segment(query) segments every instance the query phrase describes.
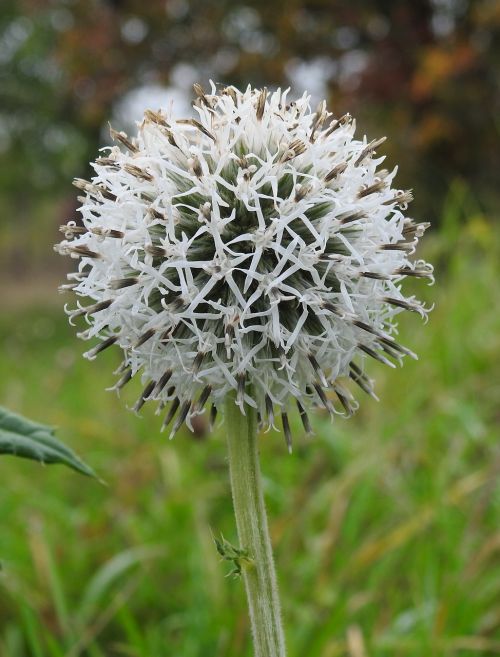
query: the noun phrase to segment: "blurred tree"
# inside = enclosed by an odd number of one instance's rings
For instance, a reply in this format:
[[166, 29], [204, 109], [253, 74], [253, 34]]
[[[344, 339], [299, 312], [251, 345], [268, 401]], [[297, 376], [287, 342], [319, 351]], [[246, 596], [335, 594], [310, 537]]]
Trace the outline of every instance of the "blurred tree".
[[401, 184], [418, 188], [416, 213], [436, 219], [449, 181], [458, 175], [467, 179], [487, 205], [499, 200], [495, 176], [500, 164], [497, 143], [500, 96], [498, 70], [500, 51], [500, 5], [492, 0], [421, 0], [410, 3], [358, 0], [345, 3], [317, 0], [231, 1], [165, 0], [3, 0], [0, 9], [0, 177], [4, 194], [52, 192], [71, 176], [83, 172], [102, 140], [102, 130], [124, 93], [146, 85], [192, 82], [192, 76], [206, 84], [209, 77], [226, 82], [308, 87], [316, 97], [327, 95], [336, 114], [349, 111], [357, 117], [362, 132], [390, 134], [388, 159], [401, 162]]
[[38, 13], [35, 20], [26, 12], [20, 10], [19, 3], [12, 0], [7, 0], [0, 6], [0, 159], [2, 192], [20, 197], [29, 193], [33, 189], [51, 189], [52, 185], [58, 182], [66, 170], [73, 170], [78, 167], [85, 152], [86, 137], [79, 122], [66, 112], [68, 94], [65, 88], [64, 72], [54, 59], [54, 29], [49, 12]]

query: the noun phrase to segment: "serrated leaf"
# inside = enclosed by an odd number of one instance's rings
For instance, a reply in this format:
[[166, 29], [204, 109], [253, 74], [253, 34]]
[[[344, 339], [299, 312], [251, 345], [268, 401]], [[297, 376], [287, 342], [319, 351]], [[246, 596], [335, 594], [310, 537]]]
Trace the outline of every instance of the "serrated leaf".
[[54, 428], [34, 422], [0, 407], [0, 454], [17, 456], [38, 461], [45, 464], [63, 464], [85, 475], [97, 478], [91, 467], [86, 464], [69, 448], [54, 437]]

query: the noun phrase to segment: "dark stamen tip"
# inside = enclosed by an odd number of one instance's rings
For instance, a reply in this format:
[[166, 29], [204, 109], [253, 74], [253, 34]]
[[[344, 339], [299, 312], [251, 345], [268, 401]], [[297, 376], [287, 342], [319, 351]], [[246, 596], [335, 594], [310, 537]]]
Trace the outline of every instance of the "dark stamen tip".
[[146, 386], [140, 396], [133, 408], [133, 411], [137, 413], [143, 406], [145, 402], [146, 402], [153, 391], [156, 385], [156, 381], [151, 380]]
[[201, 366], [206, 354], [206, 353], [201, 351], [199, 352], [198, 352], [193, 361], [192, 372], [193, 374], [197, 374]]
[[286, 412], [281, 413], [282, 424], [286, 442], [288, 449], [289, 453], [292, 453], [292, 438], [290, 426], [288, 416]]
[[394, 363], [390, 361], [381, 354], [376, 351], [370, 347], [362, 343], [358, 343], [358, 348], [365, 353], [376, 360], [392, 368], [396, 368], [395, 367]]
[[304, 429], [308, 435], [313, 433], [311, 425], [307, 413], [304, 408], [300, 401], [296, 398], [296, 403], [299, 413]]
[[209, 422], [210, 430], [213, 431], [215, 424], [217, 416], [217, 407], [213, 404], [212, 404], [210, 412], [210, 417]]
[[333, 410], [331, 404], [326, 395], [325, 392], [320, 384], [314, 381], [313, 386], [317, 393], [323, 405], [327, 411], [331, 414], [332, 414]]
[[244, 400], [245, 387], [246, 383], [246, 373], [241, 373], [237, 375], [237, 400], [239, 404], [243, 404]]
[[114, 344], [118, 340], [118, 336], [111, 336], [106, 339], [86, 353], [87, 358], [91, 359], [106, 349]]
[[131, 349], [136, 349], [143, 345], [146, 342], [156, 333], [157, 329], [153, 328], [150, 328], [144, 332], [138, 339], [134, 344]]
[[169, 437], [169, 439], [172, 439], [178, 431], [186, 419], [192, 404], [192, 400], [188, 399], [183, 402], [179, 413], [176, 419]]
[[154, 392], [154, 396], [158, 396], [168, 382], [172, 376], [172, 371], [171, 369], [167, 369], [160, 378], [157, 383]]
[[171, 404], [163, 422], [161, 429], [162, 432], [170, 423], [174, 417], [180, 405], [180, 401], [178, 397], [175, 397]]
[[202, 411], [212, 391], [212, 387], [209, 383], [202, 391], [199, 398], [196, 403], [195, 410], [198, 413]]
[[115, 385], [114, 388], [118, 391], [126, 385], [132, 378], [132, 371], [130, 367], [129, 369], [125, 370], [125, 371], [123, 375], [118, 381]]
[[122, 289], [134, 285], [138, 282], [138, 278], [134, 277], [130, 277], [128, 278], [114, 279], [109, 282], [110, 289], [115, 290]]

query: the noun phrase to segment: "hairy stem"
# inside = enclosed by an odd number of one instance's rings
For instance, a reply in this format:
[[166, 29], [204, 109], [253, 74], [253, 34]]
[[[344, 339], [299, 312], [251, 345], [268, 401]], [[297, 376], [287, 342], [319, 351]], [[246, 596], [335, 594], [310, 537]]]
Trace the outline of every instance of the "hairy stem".
[[228, 447], [231, 486], [239, 540], [241, 548], [246, 550], [253, 561], [242, 569], [242, 574], [247, 596], [254, 646], [255, 657], [285, 657], [286, 653], [284, 637], [281, 620], [280, 603], [262, 487], [257, 442], [257, 424], [256, 411], [245, 404], [245, 416], [235, 402], [235, 395], [229, 395], [225, 407], [225, 419]]

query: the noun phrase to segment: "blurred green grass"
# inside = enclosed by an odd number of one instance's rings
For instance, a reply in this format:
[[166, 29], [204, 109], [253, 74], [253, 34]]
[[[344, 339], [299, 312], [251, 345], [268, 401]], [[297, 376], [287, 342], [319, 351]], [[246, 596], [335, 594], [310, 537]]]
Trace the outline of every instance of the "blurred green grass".
[[[262, 463], [291, 657], [360, 657], [483, 656], [500, 654], [500, 445], [498, 441], [500, 325], [497, 288], [500, 272], [500, 247], [491, 225], [472, 208], [463, 224], [463, 190], [457, 186], [445, 211], [442, 228], [425, 242], [426, 257], [438, 265], [438, 283], [431, 289], [417, 282], [414, 289], [437, 306], [425, 328], [415, 316], [403, 317], [400, 338], [421, 356], [395, 371], [370, 366], [381, 403], [364, 397], [358, 415], [348, 422], [315, 417], [316, 437], [303, 437], [297, 424], [294, 455], [288, 456], [281, 434], [262, 435]], [[229, 579], [213, 545], [212, 531], [236, 543], [222, 432], [208, 437], [185, 432], [169, 443], [159, 431], [160, 420], [146, 407], [141, 419], [123, 409], [134, 402], [140, 387], [131, 382], [120, 399], [103, 389], [113, 384], [117, 354], [105, 353], [93, 364], [80, 358], [86, 346], [76, 339], [62, 312], [62, 298], [8, 304], [0, 318], [1, 354], [0, 403], [43, 422], [60, 426], [59, 434], [107, 479], [107, 487], [57, 467], [45, 468], [26, 462], [1, 459], [0, 616], [0, 656], [5, 657], [227, 657], [252, 655], [242, 583]]]

